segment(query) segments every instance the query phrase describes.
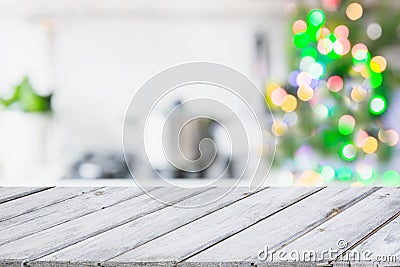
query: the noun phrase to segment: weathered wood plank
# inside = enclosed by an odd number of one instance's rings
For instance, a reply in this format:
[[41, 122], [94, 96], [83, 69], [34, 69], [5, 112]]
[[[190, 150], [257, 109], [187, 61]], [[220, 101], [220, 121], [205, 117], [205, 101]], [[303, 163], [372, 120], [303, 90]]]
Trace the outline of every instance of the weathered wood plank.
[[[393, 220], [389, 222], [375, 233], [368, 237], [364, 237], [365, 241], [362, 242], [354, 247], [350, 248], [350, 252], [348, 251], [345, 256], [342, 257], [342, 262], [338, 261], [334, 262], [334, 266], [340, 266], [349, 265], [348, 261], [343, 261], [343, 259], [351, 259], [351, 257], [354, 257], [353, 252], [360, 252], [362, 253], [367, 252], [369, 259], [363, 259], [365, 263], [373, 264], [375, 266], [400, 266], [400, 217], [399, 215]], [[355, 265], [358, 263], [356, 261]]]
[[[163, 209], [111, 230], [56, 252], [38, 260], [37, 262], [62, 262], [66, 263], [71, 262], [77, 263], [82, 262], [91, 262], [95, 264], [110, 259], [158, 237], [174, 230], [184, 225], [249, 196], [247, 188], [235, 188], [232, 192], [215, 202], [195, 208], [185, 209], [173, 206]], [[182, 201], [180, 204], [186, 206], [195, 206], [203, 204], [205, 200], [212, 199], [216, 199], [228, 190], [224, 188], [214, 188], [204, 193]], [[121, 235], [130, 242], [120, 242]], [[111, 244], [105, 247], [104, 244]]]
[[[13, 262], [20, 261], [30, 261], [42, 257], [59, 250], [116, 227], [132, 221], [168, 206], [151, 198], [147, 195], [142, 195], [135, 198], [127, 200], [110, 207], [53, 227], [8, 243], [4, 244], [0, 246], [0, 259]], [[193, 189], [181, 189], [173, 187], [168, 189], [168, 187], [153, 191], [153, 195], [161, 199], [166, 200], [173, 204], [203, 192], [211, 188]]]
[[[139, 188], [135, 187], [117, 188], [119, 187], [111, 188], [99, 189], [71, 198], [67, 201], [63, 201], [22, 215], [2, 222], [0, 222], [0, 245], [13, 241], [63, 223], [73, 220], [80, 217], [111, 206], [143, 194], [145, 193]], [[56, 193], [62, 195], [81, 192], [87, 192], [87, 190], [80, 190], [76, 188], [72, 191], [68, 188], [60, 188]], [[41, 201], [43, 197], [38, 192], [37, 197], [30, 197], [28, 201], [35, 203]], [[48, 190], [50, 196], [55, 193]]]
[[31, 188], [23, 187], [3, 187], [1, 188], [0, 189], [0, 203], [4, 203], [16, 199], [32, 194], [42, 191], [50, 189], [49, 187], [40, 187], [42, 188], [34, 187], [29, 187]]
[[64, 188], [61, 187], [57, 188], [53, 188], [33, 194], [4, 203], [0, 204], [1, 213], [0, 214], [0, 230], [3, 226], [2, 222], [11, 218], [17, 217], [22, 214], [26, 214], [44, 207], [52, 205], [63, 201], [68, 200], [86, 193], [98, 189], [96, 188], [90, 188], [68, 187]]
[[321, 255], [323, 250], [329, 250], [330, 248], [339, 251], [332, 256], [336, 257], [373, 231], [399, 212], [400, 206], [400, 188], [383, 188], [372, 194], [345, 211], [324, 223], [283, 248], [286, 251], [297, 251], [301, 253], [306, 250], [311, 251], [315, 251], [317, 255]]
[[208, 216], [199, 219], [172, 232], [114, 258], [104, 264], [114, 265], [122, 262], [145, 262], [180, 261], [197, 253], [204, 249], [249, 227], [279, 211], [303, 199], [322, 189], [320, 188], [279, 188], [269, 188], [215, 212]]
[[302, 235], [316, 226], [326, 221], [362, 199], [376, 190], [373, 188], [359, 188], [349, 187], [343, 188], [329, 187], [289, 207], [259, 223], [229, 238], [187, 260], [185, 265], [190, 265], [191, 262], [221, 262], [244, 261], [253, 262], [257, 261], [258, 253], [268, 245], [268, 249], [277, 249]]

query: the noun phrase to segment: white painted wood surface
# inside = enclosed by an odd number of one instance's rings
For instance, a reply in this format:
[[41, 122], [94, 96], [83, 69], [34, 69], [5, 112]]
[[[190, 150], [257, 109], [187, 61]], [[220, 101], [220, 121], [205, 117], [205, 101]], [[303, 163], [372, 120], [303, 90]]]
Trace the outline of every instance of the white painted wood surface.
[[[36, 210], [62, 202], [76, 197], [97, 189], [96, 187], [79, 188], [73, 187], [64, 188], [60, 187], [58, 188], [53, 188], [38, 192], [33, 195], [28, 195], [24, 197], [20, 197], [12, 201], [7, 202], [2, 204], [1, 208], [2, 206], [0, 217], [0, 222], [9, 221], [11, 218], [16, 217], [23, 214], [27, 214]], [[3, 225], [0, 223], [0, 227], [3, 228]]]
[[49, 189], [49, 188], [36, 188], [16, 187], [1, 187], [0, 190], [0, 203], [3, 203], [12, 200], [31, 194]]
[[189, 262], [205, 262], [212, 261], [216, 259], [220, 261], [257, 261], [259, 251], [264, 250], [266, 246], [271, 250], [276, 250], [284, 245], [297, 238], [343, 211], [375, 190], [374, 188], [341, 188], [329, 187], [321, 191], [272, 216], [250, 228], [234, 236], [187, 260]]
[[[400, 266], [400, 188], [264, 188], [250, 195], [245, 188], [236, 188], [225, 197], [208, 205], [201, 205], [196, 208], [184, 208], [166, 205], [152, 198], [137, 188], [0, 188], [0, 241], [0, 266], [38, 266], [42, 267], [63, 266], [257, 266], [374, 266]], [[346, 247], [339, 251], [342, 256], [330, 260], [293, 262], [268, 259], [264, 262], [258, 258], [258, 253], [267, 246], [269, 250], [295, 251], [314, 250], [318, 252], [331, 247], [336, 248], [339, 239], [346, 240]], [[214, 199], [227, 189], [220, 188], [180, 189], [176, 188], [151, 188], [154, 195], [173, 204], [188, 206], [203, 204], [205, 200]], [[369, 261], [343, 260], [343, 256], [354, 251], [373, 251], [373, 257], [385, 255], [386, 261]]]
[[[7, 243], [61, 224], [78, 218], [119, 203], [135, 197], [144, 193], [140, 189], [131, 187], [123, 188], [109, 188], [93, 190], [80, 190], [81, 195], [49, 206], [0, 222], [0, 245]], [[64, 189], [64, 191], [74, 195], [78, 189], [75, 189], [71, 191]], [[41, 203], [28, 197], [25, 200], [33, 203]], [[54, 193], [49, 191], [48, 193]]]

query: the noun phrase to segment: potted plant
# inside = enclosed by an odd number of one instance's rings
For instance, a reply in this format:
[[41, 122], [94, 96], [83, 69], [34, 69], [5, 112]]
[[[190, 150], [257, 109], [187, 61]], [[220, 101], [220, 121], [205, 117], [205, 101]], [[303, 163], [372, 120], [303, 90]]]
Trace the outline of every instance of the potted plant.
[[28, 77], [23, 77], [22, 81], [15, 87], [11, 97], [7, 98], [0, 98], [0, 164], [0, 172], [3, 179], [12, 179], [21, 178], [24, 182], [28, 176], [31, 177], [36, 173], [40, 172], [40, 169], [45, 165], [48, 148], [48, 138], [49, 128], [51, 121], [51, 95], [43, 96], [39, 95], [34, 89], [31, 84]]

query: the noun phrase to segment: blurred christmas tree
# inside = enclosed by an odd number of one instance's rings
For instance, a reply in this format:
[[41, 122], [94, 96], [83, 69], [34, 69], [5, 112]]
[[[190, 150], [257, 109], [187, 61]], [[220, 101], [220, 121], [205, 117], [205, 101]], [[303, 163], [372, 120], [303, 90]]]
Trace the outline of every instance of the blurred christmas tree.
[[400, 79], [390, 69], [384, 57], [380, 55], [381, 48], [400, 43], [395, 31], [400, 26], [400, 17], [397, 10], [385, 1], [369, 1], [368, 6], [359, 3], [335, 0], [324, 0], [316, 7], [310, 7], [308, 1], [295, 6], [292, 16], [291, 30], [293, 39], [291, 51], [291, 65], [293, 70], [286, 85], [268, 84], [266, 91], [266, 100], [274, 112], [275, 121], [271, 127], [272, 133], [279, 137], [275, 159], [276, 164], [290, 164], [290, 168], [299, 173], [298, 184], [317, 184], [334, 181], [346, 181], [358, 184], [382, 183], [391, 186], [400, 185], [400, 176], [396, 170], [386, 170], [387, 166], [380, 167], [379, 162], [387, 163], [392, 157], [393, 148], [398, 142], [399, 136], [395, 130], [385, 128], [382, 118], [391, 102], [391, 95]]

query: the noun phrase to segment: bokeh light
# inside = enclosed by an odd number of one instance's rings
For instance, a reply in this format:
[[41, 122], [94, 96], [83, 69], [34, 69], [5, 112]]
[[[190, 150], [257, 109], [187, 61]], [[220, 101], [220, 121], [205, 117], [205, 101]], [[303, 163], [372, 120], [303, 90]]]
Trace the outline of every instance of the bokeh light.
[[352, 3], [347, 7], [346, 11], [346, 14], [349, 19], [354, 21], [357, 20], [362, 17], [363, 13], [363, 7], [358, 3]]
[[296, 124], [298, 120], [298, 116], [296, 112], [288, 112], [287, 114], [286, 112], [283, 118], [284, 122], [288, 124], [288, 125], [292, 125]]
[[318, 118], [322, 120], [327, 118], [329, 114], [329, 110], [327, 106], [323, 104], [318, 104], [313, 107], [313, 111], [317, 116]]
[[364, 144], [362, 145], [362, 149], [365, 153], [370, 154], [376, 152], [376, 151], [378, 148], [378, 143], [377, 139], [371, 136], [369, 136], [364, 140]]
[[333, 43], [333, 49], [335, 53], [342, 56], [347, 54], [350, 50], [350, 45], [351, 47], [350, 41], [347, 39], [339, 39]]
[[361, 102], [365, 100], [367, 96], [367, 92], [364, 88], [357, 86], [356, 86], [352, 89], [351, 93], [351, 97], [353, 101], [357, 102]]
[[335, 28], [334, 33], [340, 37], [340, 38], [347, 39], [349, 35], [349, 30], [347, 26], [343, 25], [340, 25]]
[[309, 72], [312, 78], [312, 79], [317, 80], [321, 78], [324, 74], [325, 73], [325, 69], [323, 65], [320, 63], [316, 62], [312, 64], [308, 67], [308, 72]]
[[324, 27], [320, 29], [316, 32], [316, 39], [319, 41], [320, 40], [329, 34], [330, 34], [330, 30], [328, 28]]
[[308, 101], [313, 97], [314, 93], [313, 89], [311, 87], [304, 85], [300, 85], [299, 89], [298, 87], [297, 95], [300, 100], [304, 101]]
[[399, 173], [394, 170], [390, 170], [386, 172], [385, 173], [383, 177], [383, 184], [386, 186], [400, 186], [400, 177]]
[[315, 63], [315, 58], [314, 58], [310, 56], [307, 56], [303, 57], [300, 61], [300, 65], [299, 63], [300, 69], [300, 70], [305, 71], [307, 71], [312, 64]]
[[382, 85], [383, 78], [381, 74], [379, 73], [371, 72], [371, 74], [369, 78], [369, 81], [371, 88], [377, 88]]
[[386, 104], [387, 106], [386, 100], [384, 97], [380, 96], [373, 96], [370, 101], [369, 106], [369, 110], [371, 114], [378, 115], [383, 113], [386, 109]]
[[369, 136], [367, 132], [363, 130], [358, 130], [360, 131], [357, 131], [354, 137], [354, 141], [356, 146], [360, 148], [364, 145], [365, 139]]
[[368, 60], [369, 54], [368, 49], [366, 45], [362, 43], [359, 43], [354, 45], [351, 51], [354, 59], [359, 62], [365, 62]]
[[372, 58], [370, 62], [370, 66], [371, 70], [377, 73], [381, 73], [382, 72], [386, 69], [387, 63], [385, 58], [381, 56], [376, 56]]
[[318, 173], [312, 170], [309, 170], [305, 171], [301, 174], [296, 183], [296, 185], [301, 186], [318, 186], [323, 185], [323, 181], [321, 175]]
[[307, 25], [305, 21], [301, 20], [298, 20], [294, 22], [293, 25], [292, 29], [294, 34], [301, 32], [306, 32], [307, 28]]
[[292, 95], [286, 95], [283, 100], [283, 102], [280, 107], [281, 107], [282, 110], [286, 112], [290, 112], [295, 110], [297, 106], [297, 102], [296, 98]]
[[341, 3], [341, 0], [322, 0], [322, 4], [325, 9], [332, 12], [337, 10], [339, 7]]
[[333, 167], [329, 166], [322, 166], [320, 170], [320, 174], [322, 178], [325, 182], [329, 182], [333, 180], [334, 180], [336, 173]]
[[338, 124], [338, 128], [339, 132], [343, 135], [349, 135], [352, 133], [353, 133], [356, 121], [355, 120], [353, 116], [349, 115], [343, 115], [339, 120]]
[[334, 48], [333, 45], [335, 40], [331, 40], [330, 36], [332, 35], [330, 33], [323, 38], [318, 41], [317, 49], [321, 54], [326, 55], [330, 53], [333, 49]]
[[275, 119], [273, 124], [272, 125], [271, 129], [272, 133], [276, 136], [282, 136], [287, 132], [288, 128], [287, 124], [278, 119]]
[[287, 94], [286, 90], [285, 90], [281, 88], [276, 88], [271, 94], [271, 100], [274, 105], [279, 106], [283, 103], [284, 99], [284, 98]]
[[305, 32], [299, 32], [294, 35], [294, 45], [299, 48], [303, 48], [307, 46], [308, 46], [309, 42], [309, 37], [307, 33]]
[[310, 86], [312, 79], [311, 75], [307, 72], [303, 71], [304, 72], [299, 73], [296, 78], [296, 82], [298, 85], [299, 86], [303, 85], [306, 86]]
[[357, 153], [357, 149], [355, 145], [350, 143], [346, 143], [341, 147], [340, 152], [340, 157], [345, 160], [348, 161], [352, 161], [356, 159], [358, 154]]
[[359, 176], [359, 177], [363, 182], [368, 181], [372, 179], [374, 175], [373, 167], [367, 163], [361, 162], [356, 165], [356, 170]]
[[329, 90], [333, 92], [339, 92], [343, 87], [343, 79], [339, 76], [331, 76], [328, 80], [327, 85]]
[[352, 170], [348, 167], [344, 166], [337, 169], [337, 176], [339, 180], [343, 181], [347, 181], [351, 180], [352, 176]]
[[316, 79], [312, 79], [311, 84], [310, 82], [310, 87], [314, 89], [318, 87], [320, 85], [320, 81], [322, 80]]
[[325, 22], [325, 14], [322, 10], [316, 9], [310, 12], [308, 16], [308, 20], [309, 24], [313, 25], [314, 27], [318, 27], [322, 26]]
[[288, 83], [289, 81], [289, 84], [295, 87], [297, 87], [298, 86], [297, 79], [298, 74], [299, 76], [300, 71], [293, 71], [289, 76]]
[[[311, 57], [315, 59], [316, 59], [318, 55], [317, 50], [313, 47], [306, 47], [308, 48], [304, 48], [301, 54], [302, 59], [303, 58], [307, 56]], [[315, 60], [314, 61], [315, 63]]]
[[367, 33], [368, 37], [372, 40], [376, 40], [380, 38], [382, 34], [382, 27], [377, 23], [373, 23], [369, 25], [368, 25], [367, 29]]
[[389, 130], [383, 131], [385, 130], [380, 130], [378, 136], [379, 140], [385, 143], [389, 146], [394, 146], [398, 144], [399, 140], [399, 134], [394, 130]]

